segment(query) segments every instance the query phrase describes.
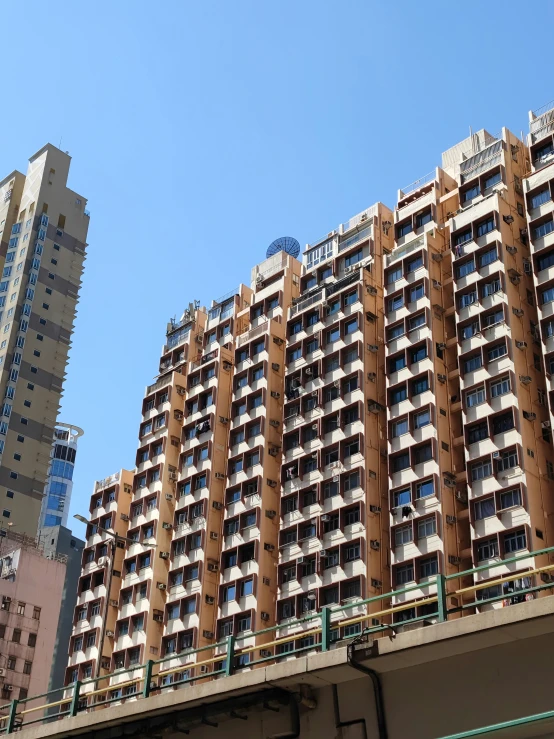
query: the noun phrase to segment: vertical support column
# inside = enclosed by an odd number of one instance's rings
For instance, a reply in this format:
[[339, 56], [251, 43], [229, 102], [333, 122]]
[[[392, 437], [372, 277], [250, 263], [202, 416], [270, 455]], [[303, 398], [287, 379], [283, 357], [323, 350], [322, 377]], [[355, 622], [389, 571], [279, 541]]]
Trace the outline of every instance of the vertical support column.
[[232, 675], [234, 670], [234, 660], [235, 638], [233, 635], [229, 635], [227, 642], [227, 649], [226, 668], [225, 672], [226, 676]]
[[15, 721], [17, 713], [18, 700], [15, 699], [11, 701], [6, 728], [6, 733], [8, 734], [13, 732], [15, 725]]
[[438, 602], [438, 618], [439, 622], [447, 621], [447, 611], [446, 588], [446, 580], [445, 575], [441, 574], [437, 574], [436, 579]]
[[81, 682], [77, 680], [74, 684], [73, 688], [73, 692], [70, 706], [70, 710], [69, 715], [72, 716], [76, 716], [78, 711], [79, 700], [80, 694]]
[[142, 694], [144, 698], [148, 698], [150, 694], [151, 683], [152, 679], [152, 675], [154, 662], [153, 660], [149, 660], [144, 666], [143, 689]]
[[321, 618], [322, 633], [321, 640], [321, 650], [324, 652], [329, 651], [330, 647], [331, 621], [331, 610], [329, 606], [322, 607]]

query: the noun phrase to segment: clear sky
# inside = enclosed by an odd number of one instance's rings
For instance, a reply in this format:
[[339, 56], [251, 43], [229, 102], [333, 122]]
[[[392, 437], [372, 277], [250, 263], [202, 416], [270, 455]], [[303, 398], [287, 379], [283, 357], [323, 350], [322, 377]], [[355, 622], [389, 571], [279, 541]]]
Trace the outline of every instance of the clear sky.
[[4, 105], [0, 173], [26, 169], [28, 158], [48, 141], [71, 153], [70, 187], [87, 197], [91, 213], [88, 256], [60, 418], [85, 428], [80, 444], [71, 512], [87, 513], [93, 481], [134, 463], [144, 386], [154, 377], [167, 321], [195, 298], [206, 304], [249, 279], [250, 267], [264, 258], [266, 248], [274, 238], [290, 234], [306, 245], [379, 199], [394, 208], [396, 191], [440, 165], [440, 153], [483, 126], [495, 135], [505, 125], [517, 133], [527, 130], [527, 113], [554, 98], [552, 47], [553, 4], [529, 5], [520, 2], [337, 0], [95, 0], [91, 3], [60, 0], [3, 3], [4, 53]]

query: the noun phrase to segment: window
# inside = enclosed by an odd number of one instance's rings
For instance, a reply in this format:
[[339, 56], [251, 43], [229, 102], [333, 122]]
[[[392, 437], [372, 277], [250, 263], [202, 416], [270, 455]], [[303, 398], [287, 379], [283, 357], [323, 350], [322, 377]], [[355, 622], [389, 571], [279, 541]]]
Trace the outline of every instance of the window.
[[549, 188], [545, 187], [544, 189], [535, 194], [530, 197], [530, 206], [532, 210], [547, 202], [551, 199]]
[[433, 479], [429, 479], [416, 483], [415, 496], [417, 500], [428, 497], [434, 495], [434, 486]]
[[16, 611], [18, 615], [23, 615], [25, 614], [25, 610], [26, 604], [21, 602], [20, 601], [17, 605], [17, 609]]
[[410, 467], [410, 463], [409, 452], [406, 452], [392, 458], [391, 461], [392, 471], [397, 472], [401, 471]]
[[332, 343], [340, 339], [340, 328], [337, 326], [327, 331], [327, 335], [326, 339], [327, 343]]
[[498, 557], [499, 553], [497, 537], [481, 541], [478, 541], [477, 546], [477, 560], [480, 561], [492, 559]]
[[463, 365], [464, 369], [464, 372], [468, 373], [476, 370], [482, 367], [482, 358], [481, 354], [477, 354], [464, 361]]
[[522, 505], [521, 491], [518, 488], [513, 490], [505, 491], [500, 494], [500, 503], [499, 507], [502, 510]]
[[472, 291], [474, 292], [469, 292], [464, 294], [460, 296], [459, 307], [463, 309], [463, 308], [467, 307], [477, 301], [477, 295], [476, 291]]
[[491, 517], [495, 516], [496, 514], [494, 499], [495, 498], [491, 497], [485, 499], [476, 501], [474, 507], [474, 515], [476, 520], [480, 520]]
[[432, 211], [428, 210], [423, 212], [416, 215], [416, 228], [420, 228], [427, 223], [431, 222], [432, 218], [431, 212]]
[[396, 572], [396, 585], [399, 586], [414, 581], [414, 571], [413, 564], [408, 564], [397, 567]]
[[424, 378], [419, 378], [411, 382], [411, 392], [412, 396], [416, 396], [420, 394], [429, 390], [429, 382], [428, 377], [422, 377]]
[[420, 464], [430, 460], [433, 458], [432, 451], [432, 447], [430, 443], [421, 446], [414, 449], [414, 464]]
[[482, 386], [470, 391], [466, 395], [466, 404], [468, 408], [476, 406], [481, 404], [485, 402], [485, 390]]
[[409, 298], [409, 302], [413, 302], [418, 300], [424, 297], [425, 293], [423, 282], [410, 289]]
[[402, 546], [413, 541], [413, 532], [412, 525], [408, 524], [395, 528], [395, 547]]
[[408, 419], [406, 418], [392, 423], [392, 436], [396, 437], [409, 433], [409, 428]]
[[353, 333], [357, 330], [358, 326], [358, 322], [357, 318], [354, 318], [344, 323], [344, 333], [345, 335], [349, 335]]
[[402, 266], [398, 265], [390, 270], [387, 274], [387, 284], [392, 284], [399, 280], [403, 277], [403, 273]]
[[493, 215], [477, 225], [477, 237], [483, 236], [495, 229], [495, 221]]
[[405, 385], [392, 389], [390, 395], [390, 399], [391, 404], [399, 403], [407, 399], [407, 389]]
[[401, 308], [404, 304], [404, 300], [403, 293], [398, 294], [393, 296], [388, 300], [388, 311], [390, 312], [395, 311]]
[[[554, 221], [551, 219], [535, 227], [532, 232], [532, 236], [534, 240], [541, 238], [551, 233], [554, 229]], [[0, 285], [0, 292], [1, 290], [1, 283]]]
[[14, 629], [13, 631], [12, 638], [12, 642], [16, 643], [20, 643], [21, 639], [21, 633], [22, 633], [20, 629]]
[[498, 183], [502, 181], [501, 174], [500, 172], [495, 172], [497, 173], [492, 174], [485, 178], [484, 183], [484, 189], [485, 191], [493, 186]]
[[431, 420], [430, 411], [427, 409], [414, 414], [413, 421], [414, 429], [418, 429], [430, 424]]
[[353, 265], [359, 262], [363, 257], [363, 251], [360, 247], [357, 251], [350, 254], [345, 258], [345, 268]]
[[435, 534], [436, 534], [436, 518], [433, 516], [418, 520], [417, 525], [417, 534], [418, 540], [421, 539], [426, 538]]
[[406, 221], [405, 223], [397, 225], [397, 237], [398, 239], [412, 232], [413, 228], [411, 221]]
[[483, 479], [492, 475], [492, 466], [490, 460], [484, 460], [486, 461], [475, 462], [471, 467], [471, 477], [472, 481], [478, 481]]
[[504, 321], [504, 313], [502, 308], [501, 308], [491, 313], [483, 315], [482, 319], [482, 323], [484, 328], [489, 327], [495, 325]]
[[507, 347], [505, 343], [500, 343], [502, 344], [498, 344], [487, 351], [487, 355], [488, 361], [492, 361], [501, 357], [507, 355]]
[[504, 549], [507, 554], [522, 550], [527, 548], [525, 529], [520, 529], [513, 532], [506, 534], [504, 538]]
[[387, 333], [387, 337], [388, 341], [392, 341], [397, 338], [404, 335], [405, 331], [403, 322], [402, 322], [388, 329]]
[[421, 579], [425, 579], [433, 576], [438, 573], [438, 561], [436, 556], [430, 558], [422, 559], [419, 564], [420, 576]]
[[491, 248], [483, 252], [479, 256], [479, 267], [481, 268], [489, 264], [490, 264], [498, 259], [497, 247], [496, 245]]
[[480, 188], [478, 183], [477, 183], [462, 193], [462, 202], [466, 203], [476, 197], [480, 194]]
[[460, 264], [456, 266], [456, 275], [457, 279], [462, 278], [471, 273], [475, 271], [475, 262], [473, 258]]
[[468, 428], [468, 443], [471, 444], [479, 442], [488, 437], [488, 426], [486, 421], [474, 425]]

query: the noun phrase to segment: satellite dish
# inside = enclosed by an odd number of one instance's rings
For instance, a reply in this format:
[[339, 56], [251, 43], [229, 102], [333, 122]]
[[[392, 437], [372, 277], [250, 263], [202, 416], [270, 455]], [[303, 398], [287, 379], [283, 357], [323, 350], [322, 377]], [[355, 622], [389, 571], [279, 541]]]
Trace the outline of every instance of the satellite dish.
[[281, 237], [272, 242], [268, 248], [265, 256], [268, 258], [281, 251], [283, 251], [297, 259], [300, 253], [300, 243], [294, 238], [284, 236], [286, 237]]

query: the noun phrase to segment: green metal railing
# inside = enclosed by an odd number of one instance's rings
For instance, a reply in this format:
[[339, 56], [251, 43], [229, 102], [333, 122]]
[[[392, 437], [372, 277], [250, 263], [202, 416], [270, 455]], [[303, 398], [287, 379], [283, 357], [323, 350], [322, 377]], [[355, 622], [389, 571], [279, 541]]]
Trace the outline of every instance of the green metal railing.
[[[554, 590], [554, 578], [544, 577], [547, 581], [540, 585], [532, 585], [533, 577], [554, 571], [554, 563], [510, 573], [493, 580], [480, 581], [455, 589], [448, 588], [455, 580], [467, 579], [487, 570], [513, 565], [536, 557], [554, 555], [554, 546], [499, 561], [447, 576], [438, 574], [421, 583], [379, 595], [335, 606], [326, 606], [320, 611], [247, 634], [246, 639], [255, 641], [253, 646], [238, 648], [234, 635], [213, 644], [168, 655], [158, 660], [150, 660], [144, 664], [132, 665], [102, 676], [72, 683], [36, 696], [13, 700], [0, 707], [3, 722], [0, 733], [11, 733], [23, 726], [53, 721], [65, 716], [75, 716], [81, 711], [92, 711], [116, 703], [147, 698], [152, 694], [198, 681], [223, 678], [232, 675], [235, 670], [269, 663], [317, 649], [324, 652], [331, 649], [343, 630], [344, 638], [376, 634], [432, 619], [442, 623], [452, 616], [461, 617], [469, 610], [503, 600], [530, 596], [547, 589]], [[504, 585], [525, 577], [532, 583], [527, 587], [485, 598], [477, 597], [481, 590], [497, 586], [502, 590]], [[437, 592], [422, 598], [391, 605], [394, 599], [430, 587]], [[432, 612], [395, 621], [395, 617], [409, 610], [434, 605]], [[466, 733], [455, 737], [475, 736], [479, 733]], [[352, 628], [356, 631], [346, 634], [343, 629]], [[287, 631], [286, 636], [276, 635], [280, 631]], [[56, 708], [60, 709], [55, 713], [45, 713]], [[455, 603], [449, 606], [450, 599], [455, 599]]]

